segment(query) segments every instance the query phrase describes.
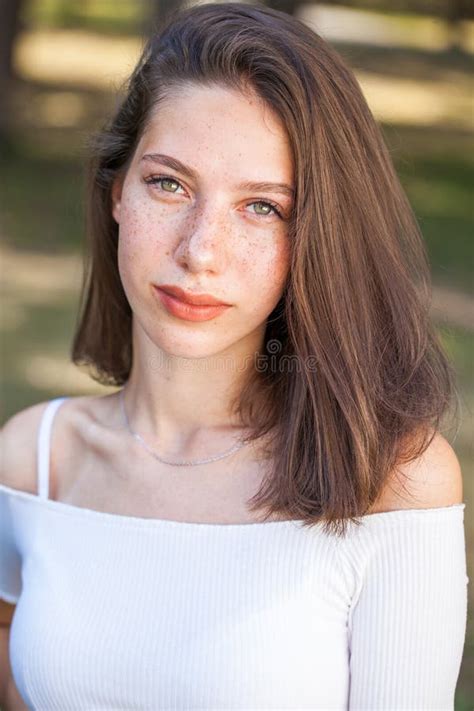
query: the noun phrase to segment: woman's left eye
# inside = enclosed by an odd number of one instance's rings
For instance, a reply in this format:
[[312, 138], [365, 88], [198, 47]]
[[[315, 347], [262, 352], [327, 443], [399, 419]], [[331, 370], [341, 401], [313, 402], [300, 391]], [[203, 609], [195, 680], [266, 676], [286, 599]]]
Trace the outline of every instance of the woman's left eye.
[[262, 212], [256, 212], [255, 214], [263, 216], [270, 216], [274, 214], [281, 218], [282, 216], [278, 205], [274, 203], [267, 201], [256, 201], [248, 204], [257, 206], [262, 207], [268, 211]]
[[[154, 176], [144, 179], [144, 183], [159, 187], [157, 188], [162, 192], [166, 192], [171, 194], [176, 193], [179, 188], [183, 188], [180, 182], [175, 179], [168, 176], [160, 175], [162, 176]], [[283, 219], [278, 204], [268, 201], [259, 200], [248, 203], [247, 206], [258, 206], [259, 210], [263, 208], [263, 212], [255, 211], [253, 214], [264, 217], [271, 216], [274, 214]]]

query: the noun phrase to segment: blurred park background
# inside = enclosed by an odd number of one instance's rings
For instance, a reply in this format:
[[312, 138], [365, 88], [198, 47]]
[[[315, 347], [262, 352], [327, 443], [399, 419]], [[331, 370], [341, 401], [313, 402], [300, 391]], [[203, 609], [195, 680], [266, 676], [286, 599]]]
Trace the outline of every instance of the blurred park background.
[[[87, 138], [115, 106], [122, 82], [133, 69], [147, 35], [177, 4], [171, 0], [25, 0], [2, 0], [2, 22], [0, 26], [0, 157], [0, 196], [1, 264], [2, 422], [25, 406], [57, 396], [107, 393], [114, 389], [96, 385], [87, 374], [70, 364], [69, 353], [78, 307], [84, 244], [83, 193]], [[445, 432], [460, 460], [464, 475], [464, 489], [470, 605], [466, 646], [456, 697], [456, 711], [473, 711], [474, 702], [474, 484], [472, 436], [474, 295], [473, 290], [473, 92], [474, 12], [467, 2], [452, 0], [363, 0], [359, 2], [297, 3], [287, 0], [277, 0], [271, 5], [297, 15], [333, 44], [353, 68], [375, 116], [380, 123], [396, 167], [426, 239], [433, 274], [433, 319], [458, 372], [462, 422], [456, 438], [450, 430]]]

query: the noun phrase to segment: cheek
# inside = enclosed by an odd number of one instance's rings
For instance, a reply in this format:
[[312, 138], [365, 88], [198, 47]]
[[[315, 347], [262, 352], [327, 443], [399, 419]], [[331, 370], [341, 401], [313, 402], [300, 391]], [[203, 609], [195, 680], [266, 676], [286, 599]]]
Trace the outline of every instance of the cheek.
[[146, 262], [151, 244], [151, 236], [149, 232], [149, 223], [146, 217], [146, 208], [142, 211], [138, 209], [133, 209], [122, 203], [121, 217], [118, 234], [118, 252], [117, 256], [119, 273], [125, 290], [128, 296], [132, 288], [132, 283], [140, 281], [143, 266]]
[[137, 261], [139, 261], [140, 255], [140, 251], [138, 241], [134, 232], [129, 230], [123, 220], [119, 227], [117, 256], [119, 272], [125, 287], [131, 276], [136, 270]]
[[154, 256], [160, 251], [160, 236], [164, 237], [162, 231], [156, 229], [157, 220], [156, 209], [153, 213], [149, 205], [145, 202], [135, 202], [131, 205], [126, 203], [122, 205], [121, 218], [119, 226], [118, 245], [118, 261], [121, 274], [137, 274], [140, 270], [141, 265], [150, 265]]
[[131, 259], [135, 261], [140, 260], [148, 263], [156, 257], [163, 256], [164, 252], [169, 254], [170, 246], [182, 229], [182, 217], [179, 213], [172, 214], [168, 207], [157, 204], [152, 204], [147, 200], [141, 200], [133, 199], [129, 204], [125, 203], [122, 208], [121, 221], [119, 227], [119, 249]]
[[273, 309], [281, 296], [289, 270], [290, 262], [290, 249], [287, 235], [278, 234], [273, 240], [264, 239], [259, 243], [255, 242], [251, 247], [242, 252], [239, 261], [239, 269], [242, 279], [244, 292], [254, 295], [258, 294], [258, 299], [253, 310]]

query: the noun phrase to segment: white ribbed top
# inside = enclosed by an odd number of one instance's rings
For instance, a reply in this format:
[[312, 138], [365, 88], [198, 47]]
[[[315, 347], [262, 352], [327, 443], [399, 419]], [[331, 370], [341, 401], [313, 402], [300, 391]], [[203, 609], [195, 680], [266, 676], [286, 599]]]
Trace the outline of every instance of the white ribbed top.
[[0, 485], [0, 597], [16, 605], [10, 636], [10, 655], [15, 681], [26, 704], [37, 711], [95, 711], [266, 709], [451, 710], [461, 662], [467, 620], [467, 583], [464, 526], [464, 503], [442, 508], [395, 511], [364, 516], [359, 529], [352, 523], [344, 540], [324, 534], [321, 524], [309, 529], [297, 521], [238, 524], [189, 523], [105, 513], [48, 499], [49, 442], [53, 415], [64, 398], [57, 398], [47, 406], [38, 435], [38, 496]]

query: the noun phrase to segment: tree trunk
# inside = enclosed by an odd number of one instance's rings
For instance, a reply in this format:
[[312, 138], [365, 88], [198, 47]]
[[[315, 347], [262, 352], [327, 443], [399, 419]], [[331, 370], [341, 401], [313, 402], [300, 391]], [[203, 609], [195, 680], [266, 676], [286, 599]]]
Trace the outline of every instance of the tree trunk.
[[12, 123], [11, 110], [11, 93], [14, 80], [13, 57], [13, 50], [16, 37], [20, 29], [20, 14], [23, 3], [23, 0], [0, 0], [0, 106], [2, 107], [0, 111], [0, 142], [5, 143], [8, 137], [9, 127]]

